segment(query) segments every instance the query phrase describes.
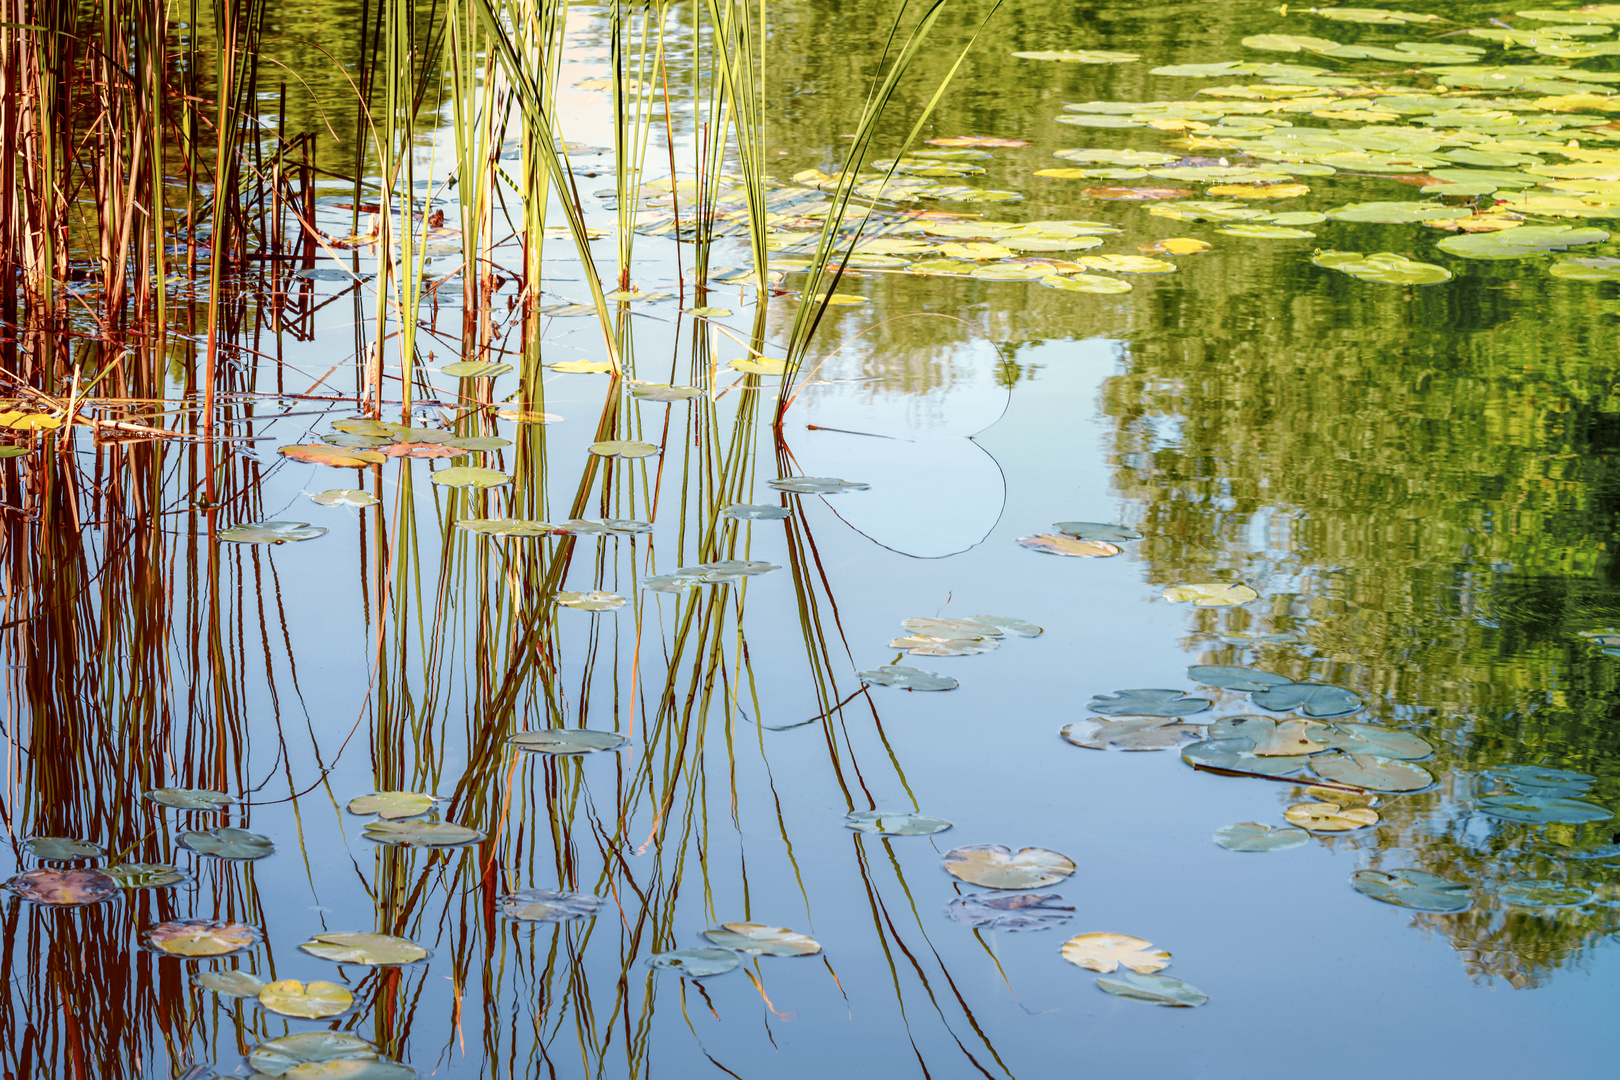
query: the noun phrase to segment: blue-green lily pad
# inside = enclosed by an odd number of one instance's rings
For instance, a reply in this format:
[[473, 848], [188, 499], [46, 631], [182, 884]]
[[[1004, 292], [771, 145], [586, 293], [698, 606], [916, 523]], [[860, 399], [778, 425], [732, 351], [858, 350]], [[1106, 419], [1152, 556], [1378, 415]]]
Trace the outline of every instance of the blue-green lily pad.
[[1597, 804], [1571, 798], [1513, 794], [1482, 797], [1477, 805], [1483, 813], [1500, 819], [1532, 824], [1553, 823], [1576, 824], [1606, 820], [1614, 816], [1611, 811]]
[[1115, 543], [1142, 539], [1143, 533], [1122, 525], [1080, 521], [1055, 522], [1053, 527], [1060, 532], [1080, 539]]
[[1291, 849], [1306, 844], [1310, 837], [1305, 830], [1293, 827], [1278, 827], [1252, 822], [1223, 826], [1211, 836], [1215, 843], [1228, 850], [1243, 852], [1265, 852]]
[[1521, 794], [1548, 797], [1563, 797], [1584, 794], [1596, 780], [1595, 776], [1587, 773], [1530, 765], [1519, 765], [1487, 770], [1485, 775], [1503, 781], [1513, 790]]
[[194, 831], [182, 832], [178, 838], [179, 843], [184, 847], [202, 854], [233, 860], [254, 860], [273, 854], [275, 845], [269, 838], [245, 830], [229, 827], [220, 827], [206, 832]]
[[1308, 717], [1328, 718], [1352, 714], [1364, 708], [1365, 704], [1357, 695], [1343, 688], [1324, 684], [1304, 683], [1292, 683], [1252, 693], [1251, 700], [1262, 708], [1277, 712], [1297, 711]]
[[1086, 707], [1092, 711], [1109, 715], [1127, 715], [1173, 717], [1192, 715], [1210, 709], [1212, 700], [1187, 696], [1182, 691], [1170, 689], [1128, 689], [1117, 691], [1111, 695], [1096, 695]]
[[1434, 782], [1434, 777], [1426, 769], [1410, 762], [1354, 753], [1333, 752], [1312, 757], [1310, 761], [1312, 770], [1329, 781], [1381, 792], [1409, 792], [1429, 788]]
[[1376, 900], [1421, 911], [1440, 914], [1452, 914], [1467, 910], [1472, 904], [1468, 885], [1450, 882], [1436, 875], [1416, 870], [1399, 870], [1388, 872], [1373, 870], [1360, 870], [1351, 875], [1351, 884], [1358, 891]]
[[1163, 1006], [1183, 1008], [1199, 1006], [1208, 1001], [1208, 997], [1197, 988], [1179, 979], [1159, 974], [1142, 974], [1134, 972], [1121, 972], [1114, 976], [1097, 978], [1096, 982], [1099, 988], [1113, 995]]
[[1315, 738], [1332, 748], [1355, 754], [1410, 761], [1432, 756], [1433, 748], [1426, 740], [1410, 732], [1365, 724], [1339, 723], [1330, 726], [1315, 734]]
[[726, 973], [737, 967], [740, 961], [737, 954], [728, 949], [712, 948], [695, 948], [658, 953], [648, 958], [647, 964], [655, 969], [674, 971], [688, 978], [701, 978]]
[[1204, 685], [1239, 691], [1262, 691], [1278, 686], [1292, 684], [1294, 680], [1282, 675], [1251, 668], [1217, 665], [1192, 665], [1187, 670], [1188, 676], [1194, 681]]

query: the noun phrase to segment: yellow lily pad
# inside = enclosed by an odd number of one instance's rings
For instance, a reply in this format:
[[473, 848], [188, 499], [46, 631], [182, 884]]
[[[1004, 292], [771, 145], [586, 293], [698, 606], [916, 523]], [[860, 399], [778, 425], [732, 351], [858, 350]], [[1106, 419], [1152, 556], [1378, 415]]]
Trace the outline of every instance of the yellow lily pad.
[[1110, 973], [1123, 966], [1142, 975], [1158, 971], [1170, 966], [1171, 954], [1167, 951], [1153, 949], [1150, 942], [1133, 936], [1113, 933], [1089, 933], [1077, 936], [1064, 943], [1061, 949], [1063, 958], [1076, 965], [1102, 973]]
[[269, 983], [260, 991], [258, 999], [262, 1007], [281, 1015], [311, 1019], [321, 1019], [340, 1015], [353, 1006], [354, 1000], [353, 994], [340, 985], [323, 981], [312, 981], [306, 984], [298, 980], [288, 979]]

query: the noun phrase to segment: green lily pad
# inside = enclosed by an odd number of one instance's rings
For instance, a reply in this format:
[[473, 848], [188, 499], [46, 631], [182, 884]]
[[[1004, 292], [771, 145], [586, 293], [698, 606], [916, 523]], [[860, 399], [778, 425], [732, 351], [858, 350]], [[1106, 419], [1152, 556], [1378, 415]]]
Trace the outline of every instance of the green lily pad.
[[846, 827], [865, 833], [902, 836], [929, 835], [943, 831], [952, 827], [952, 823], [941, 819], [908, 812], [885, 812], [873, 810], [869, 811], [855, 811], [848, 814], [845, 820]]
[[674, 572], [674, 576], [702, 584], [717, 584], [739, 581], [743, 578], [772, 572], [781, 569], [779, 565], [763, 561], [719, 560], [690, 567], [680, 567]]
[[52, 906], [76, 906], [101, 902], [116, 896], [120, 888], [114, 879], [97, 870], [86, 868], [73, 869], [37, 869], [19, 874], [9, 879], [4, 885], [23, 900]]
[[1095, 275], [1082, 274], [1047, 275], [1039, 279], [1042, 286], [1063, 291], [1073, 291], [1096, 294], [1119, 294], [1132, 291], [1133, 286], [1127, 281]]
[[857, 672], [857, 677], [866, 684], [898, 687], [902, 689], [922, 691], [944, 691], [956, 689], [961, 684], [953, 678], [905, 666], [885, 665], [877, 669]]
[[1554, 823], [1577, 824], [1607, 820], [1614, 816], [1611, 811], [1597, 804], [1571, 798], [1514, 794], [1486, 796], [1479, 800], [1478, 807], [1483, 813], [1500, 819], [1531, 824]]
[[1196, 1007], [1208, 1001], [1208, 997], [1197, 988], [1179, 979], [1156, 973], [1122, 972], [1113, 977], [1099, 977], [1096, 981], [1099, 988], [1116, 996], [1168, 1007]]
[[103, 856], [106, 852], [99, 845], [86, 841], [70, 838], [46, 836], [39, 836], [28, 839], [25, 843], [30, 853], [39, 859], [50, 861], [70, 861]]
[[380, 504], [380, 500], [368, 492], [356, 489], [331, 489], [310, 495], [311, 501], [324, 506], [350, 506], [358, 508], [364, 508]]
[[996, 931], [1017, 932], [1039, 931], [1063, 925], [1073, 917], [1074, 907], [1063, 903], [1059, 894], [986, 892], [969, 894], [955, 898], [947, 905], [946, 915], [954, 921], [972, 927]]
[[991, 615], [975, 615], [965, 621], [969, 623], [999, 631], [1004, 635], [1026, 638], [1038, 637], [1044, 632], [1043, 628], [1027, 621], [1010, 617]]
[[1565, 225], [1537, 226], [1525, 225], [1516, 228], [1484, 233], [1475, 233], [1447, 237], [1439, 241], [1437, 247], [1451, 254], [1474, 259], [1499, 260], [1527, 258], [1562, 250], [1569, 247], [1601, 242], [1608, 239], [1609, 233], [1601, 229]]
[[1327, 718], [1353, 714], [1364, 708], [1365, 704], [1357, 695], [1343, 688], [1324, 684], [1304, 683], [1293, 683], [1251, 693], [1251, 702], [1270, 711], [1285, 712], [1297, 711], [1308, 717]]
[[784, 507], [768, 504], [733, 504], [721, 511], [722, 516], [736, 520], [774, 520], [785, 519], [791, 515], [791, 511]]
[[728, 949], [712, 948], [697, 948], [656, 953], [647, 959], [648, 965], [656, 969], [674, 971], [688, 978], [703, 978], [728, 972], [737, 967], [740, 961], [737, 954]]
[[868, 490], [871, 485], [860, 482], [852, 482], [836, 478], [798, 477], [784, 477], [768, 481], [768, 486], [780, 491], [796, 494], [816, 494], [823, 495]]
[[1248, 822], [1225, 826], [1215, 832], [1212, 837], [1215, 843], [1228, 850], [1243, 852], [1261, 852], [1285, 850], [1301, 846], [1308, 842], [1310, 836], [1305, 830], [1293, 827], [1276, 827], [1254, 822]]
[[281, 521], [265, 521], [234, 526], [220, 531], [217, 535], [219, 541], [237, 543], [279, 544], [316, 538], [326, 534], [328, 530], [305, 522]]
[[1381, 792], [1410, 792], [1426, 788], [1434, 784], [1434, 777], [1426, 769], [1410, 762], [1341, 751], [1312, 757], [1311, 767], [1318, 775], [1330, 781]]
[[280, 1015], [308, 1019], [324, 1019], [340, 1015], [348, 1011], [354, 1004], [353, 994], [340, 985], [324, 981], [312, 981], [306, 984], [298, 980], [288, 979], [269, 983], [261, 991], [258, 999], [262, 1007]]
[[1365, 255], [1353, 252], [1328, 251], [1319, 253], [1311, 259], [1314, 264], [1343, 272], [1359, 279], [1385, 284], [1404, 285], [1430, 285], [1443, 283], [1453, 278], [1451, 271], [1436, 265], [1414, 261], [1398, 254], [1383, 252]]
[[1336, 8], [1309, 8], [1310, 14], [1336, 21], [1382, 25], [1402, 25], [1412, 23], [1429, 23], [1442, 21], [1440, 17], [1432, 14], [1416, 14], [1408, 12], [1358, 8]]
[[441, 847], [466, 845], [484, 839], [484, 833], [454, 823], [425, 821], [418, 819], [399, 821], [379, 821], [366, 824], [364, 831], [366, 838], [384, 844], [418, 847]]
[[217, 811], [228, 805], [237, 803], [237, 799], [231, 795], [207, 789], [169, 788], [160, 788], [146, 793], [146, 798], [163, 805], [179, 809], [203, 811]]
[[1190, 602], [1199, 607], [1237, 606], [1259, 599], [1259, 594], [1248, 585], [1231, 583], [1197, 583], [1170, 587], [1164, 591], [1164, 598], [1173, 603]]
[[1062, 738], [1075, 745], [1095, 750], [1153, 751], [1173, 748], [1190, 739], [1201, 739], [1204, 735], [1203, 726], [1182, 724], [1172, 718], [1130, 718], [1111, 720], [1088, 718], [1065, 726], [1061, 732]]
[[1314, 737], [1332, 748], [1355, 754], [1410, 761], [1423, 759], [1432, 755], [1433, 747], [1425, 740], [1413, 733], [1366, 724], [1339, 723], [1329, 726]]
[[[298, 1033], [266, 1041], [253, 1049], [248, 1056], [248, 1065], [257, 1073], [276, 1078], [284, 1077], [297, 1067], [331, 1062], [364, 1063], [384, 1061], [374, 1045], [346, 1033], [324, 1031]], [[302, 1080], [307, 1074], [301, 1073], [295, 1080]], [[338, 1076], [347, 1074], [333, 1074], [333, 1080]]]
[[1252, 753], [1253, 741], [1247, 738], [1207, 739], [1184, 746], [1179, 753], [1183, 761], [1196, 768], [1233, 772], [1251, 773], [1266, 776], [1285, 777], [1303, 774], [1309, 766], [1310, 756], [1278, 756], [1260, 757]]
[[702, 396], [704, 392], [699, 387], [648, 383], [631, 386], [630, 391], [632, 396], [642, 400], [669, 403], [693, 399]]
[[1082, 540], [1117, 543], [1143, 539], [1143, 534], [1135, 529], [1115, 524], [1079, 521], [1056, 522], [1052, 527], [1057, 531]]
[[245, 830], [229, 827], [221, 827], [206, 832], [190, 831], [179, 833], [178, 841], [184, 847], [202, 854], [232, 860], [254, 860], [274, 854], [274, 844], [269, 838]]
[[1504, 903], [1521, 907], [1544, 908], [1561, 908], [1576, 907], [1593, 899], [1595, 895], [1591, 890], [1565, 882], [1551, 880], [1521, 879], [1508, 882], [1499, 888], [1497, 895]]
[[595, 915], [602, 902], [600, 898], [589, 894], [550, 889], [537, 888], [517, 891], [500, 898], [501, 912], [504, 916], [521, 921], [540, 922], [563, 922]]
[[627, 440], [608, 440], [593, 443], [587, 448], [591, 454], [606, 457], [620, 457], [630, 459], [643, 458], [659, 453], [658, 445], [644, 442]]
[[481, 467], [463, 466], [455, 466], [435, 470], [431, 477], [433, 483], [451, 487], [490, 488], [510, 483], [512, 478], [496, 470]]
[[1389, 224], [1410, 224], [1428, 220], [1439, 220], [1469, 217], [1474, 212], [1469, 208], [1448, 206], [1439, 203], [1425, 202], [1370, 202], [1345, 205], [1327, 211], [1328, 217], [1342, 221]]
[[238, 969], [221, 971], [205, 971], [197, 974], [195, 981], [200, 988], [229, 997], [242, 998], [257, 998], [260, 992], [266, 984], [252, 973]]
[[348, 812], [359, 815], [376, 815], [385, 820], [395, 820], [416, 817], [429, 813], [441, 800], [435, 796], [419, 793], [388, 791], [352, 798], [347, 806]]
[[1246, 47], [1266, 51], [1298, 52], [1303, 51], [1321, 52], [1338, 48], [1340, 43], [1330, 40], [1306, 35], [1260, 34], [1243, 38], [1241, 43]]
[[1584, 794], [1597, 779], [1593, 774], [1534, 765], [1517, 765], [1487, 770], [1484, 775], [1504, 782], [1516, 792], [1529, 795], [1558, 797]]
[[1464, 911], [1472, 906], [1468, 885], [1450, 882], [1436, 875], [1416, 870], [1398, 870], [1391, 872], [1360, 870], [1351, 875], [1350, 882], [1356, 890], [1376, 900], [1429, 913], [1452, 914]]
[[14, 458], [26, 455], [33, 452], [32, 447], [14, 446], [0, 446], [0, 459]]
[[541, 753], [571, 755], [619, 749], [629, 742], [625, 737], [612, 732], [578, 728], [558, 728], [517, 733], [508, 741], [520, 749]]
[[169, 864], [129, 863], [99, 868], [107, 875], [114, 880], [120, 888], [131, 889], [167, 887], [181, 883], [189, 879], [188, 874]]
[[1291, 684], [1293, 680], [1285, 676], [1252, 668], [1218, 665], [1192, 665], [1187, 670], [1189, 678], [1203, 685], [1239, 691], [1261, 691], [1277, 686]]
[[551, 535], [558, 531], [558, 527], [546, 522], [521, 519], [500, 518], [496, 519], [460, 519], [456, 521], [457, 527], [476, 534], [514, 538], [531, 538]]
[[1567, 280], [1591, 282], [1602, 281], [1620, 281], [1620, 258], [1604, 257], [1570, 258], [1558, 260], [1547, 268], [1551, 276]]
[[379, 933], [359, 932], [318, 933], [298, 947], [303, 951], [328, 961], [375, 966], [402, 966], [428, 959], [433, 955], [430, 950], [408, 939]]
[[745, 922], [732, 922], [703, 932], [703, 936], [718, 946], [746, 954], [761, 956], [799, 956], [812, 955], [821, 951], [822, 946], [812, 938], [786, 929]]
[[1128, 689], [1094, 696], [1086, 707], [1092, 711], [1109, 715], [1123, 715], [1169, 717], [1181, 717], [1205, 711], [1214, 703], [1209, 699], [1191, 697], [1178, 690], [1166, 689]]
[[972, 845], [952, 850], [944, 855], [944, 867], [952, 875], [969, 883], [995, 889], [1030, 889], [1053, 884], [1072, 874], [1076, 867], [1072, 860], [1059, 853], [1042, 848], [1028, 847], [1015, 852], [1003, 845]]
[[510, 363], [466, 361], [449, 364], [442, 368], [442, 373], [459, 378], [485, 378], [508, 374], [516, 369]]
[[487, 452], [501, 449], [512, 445], [512, 440], [496, 437], [465, 437], [445, 440], [446, 444], [463, 450], [477, 452]]

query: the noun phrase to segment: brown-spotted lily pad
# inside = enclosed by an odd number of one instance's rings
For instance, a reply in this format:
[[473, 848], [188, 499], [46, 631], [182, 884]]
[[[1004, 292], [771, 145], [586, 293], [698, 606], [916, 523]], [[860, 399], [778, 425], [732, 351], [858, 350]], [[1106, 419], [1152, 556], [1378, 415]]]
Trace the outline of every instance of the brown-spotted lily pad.
[[1072, 874], [1076, 867], [1072, 860], [1059, 853], [1045, 849], [1030, 847], [1014, 852], [1004, 845], [973, 845], [952, 850], [944, 856], [944, 868], [954, 876], [969, 883], [995, 889], [1028, 889], [1051, 885]]

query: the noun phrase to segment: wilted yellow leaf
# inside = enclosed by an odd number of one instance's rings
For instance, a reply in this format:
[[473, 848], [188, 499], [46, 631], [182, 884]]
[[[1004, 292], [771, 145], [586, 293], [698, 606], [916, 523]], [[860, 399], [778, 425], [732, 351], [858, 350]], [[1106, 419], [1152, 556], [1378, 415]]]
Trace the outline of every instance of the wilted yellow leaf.
[[1077, 936], [1064, 943], [1061, 950], [1064, 959], [1079, 966], [1103, 973], [1113, 972], [1121, 965], [1141, 974], [1147, 974], [1161, 970], [1169, 966], [1172, 954], [1164, 950], [1153, 950], [1150, 942], [1133, 936], [1111, 933], [1091, 933]]

